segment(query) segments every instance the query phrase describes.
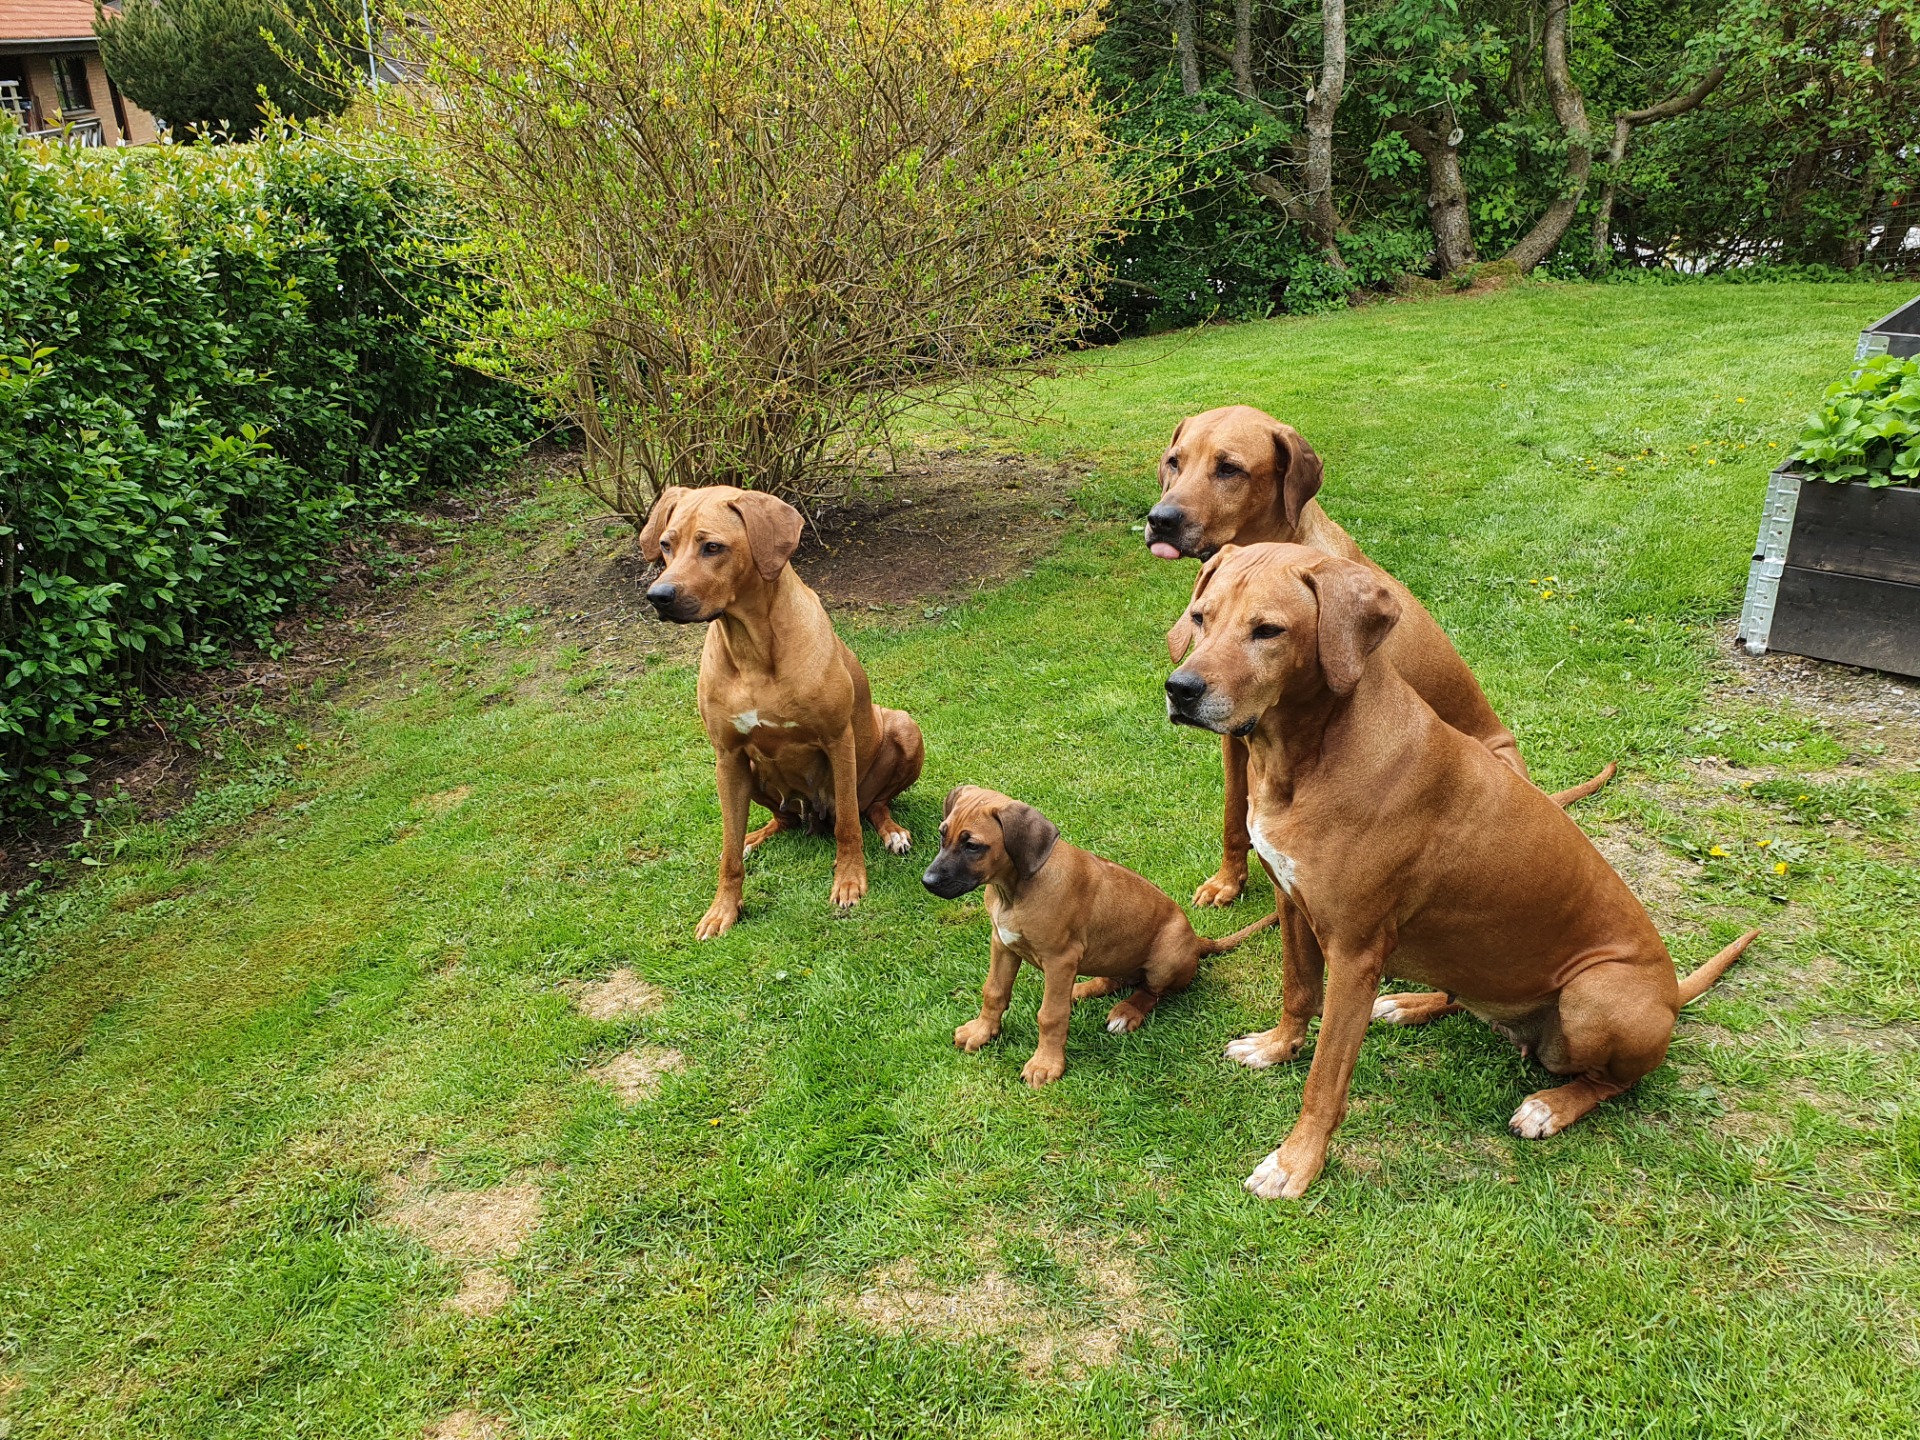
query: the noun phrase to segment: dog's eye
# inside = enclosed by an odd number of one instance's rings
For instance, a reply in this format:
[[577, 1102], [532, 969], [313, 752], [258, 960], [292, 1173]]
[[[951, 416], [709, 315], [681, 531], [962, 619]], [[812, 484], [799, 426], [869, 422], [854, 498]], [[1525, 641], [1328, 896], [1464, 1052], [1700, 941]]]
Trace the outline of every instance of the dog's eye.
[[1177, 455], [1170, 453], [1165, 457], [1164, 464], [1170, 469], [1177, 471], [1179, 467], [1179, 460]]
[[1284, 633], [1284, 627], [1270, 624], [1260, 624], [1253, 628], [1252, 635], [1255, 640], [1269, 640], [1277, 637]]
[[971, 838], [963, 842], [962, 848], [971, 854], [984, 854], [988, 847], [982, 842]]
[[658, 547], [663, 557], [667, 556], [671, 551], [673, 547], [673, 542], [663, 538], [658, 542]]
[[1194, 611], [1189, 614], [1188, 620], [1197, 628], [1203, 628], [1204, 618], [1202, 612]]
[[702, 547], [702, 554], [708, 556], [714, 556], [724, 553], [726, 546], [720, 542], [708, 541]]
[[1245, 473], [1240, 465], [1230, 461], [1221, 461], [1216, 466], [1216, 475], [1223, 477], [1230, 477]]

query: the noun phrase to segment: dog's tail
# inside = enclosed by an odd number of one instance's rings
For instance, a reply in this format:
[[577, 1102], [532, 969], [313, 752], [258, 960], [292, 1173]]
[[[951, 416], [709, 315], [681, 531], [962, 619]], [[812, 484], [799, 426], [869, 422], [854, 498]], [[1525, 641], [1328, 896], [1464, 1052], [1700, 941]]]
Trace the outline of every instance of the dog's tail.
[[1276, 923], [1281, 917], [1281, 910], [1277, 907], [1273, 912], [1245, 927], [1224, 937], [1215, 940], [1204, 936], [1200, 937], [1200, 955], [1204, 957], [1226, 953], [1233, 950], [1245, 940]]
[[1679, 982], [1680, 1003], [1684, 1005], [1700, 997], [1712, 986], [1761, 932], [1757, 927], [1748, 931], [1703, 965]]
[[1616, 773], [1617, 765], [1609, 761], [1600, 773], [1590, 779], [1567, 789], [1554, 793], [1551, 797], [1555, 803], [1563, 809], [1575, 802], [1595, 793], [1607, 784]]

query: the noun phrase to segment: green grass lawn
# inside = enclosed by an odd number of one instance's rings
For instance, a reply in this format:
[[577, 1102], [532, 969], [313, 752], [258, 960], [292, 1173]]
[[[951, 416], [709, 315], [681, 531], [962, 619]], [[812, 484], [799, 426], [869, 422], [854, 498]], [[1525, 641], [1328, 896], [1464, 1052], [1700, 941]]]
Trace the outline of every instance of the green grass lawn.
[[[224, 781], [167, 823], [106, 825], [68, 888], [15, 916], [0, 957], [0, 1435], [29, 1436], [855, 1436], [1888, 1436], [1920, 1432], [1920, 821], [1914, 739], [1741, 690], [1722, 623], [1738, 608], [1766, 474], [1867, 323], [1905, 291], [1790, 287], [1550, 287], [1167, 336], [1105, 351], [1050, 387], [1044, 420], [971, 439], [1092, 463], [1073, 525], [1033, 572], [932, 615], [837, 615], [886, 704], [910, 708], [928, 736], [927, 773], [898, 810], [917, 847], [898, 860], [867, 837], [872, 893], [846, 918], [828, 909], [831, 842], [782, 836], [749, 862], [745, 921], [716, 943], [691, 939], [711, 895], [719, 820], [685, 647], [661, 644], [645, 666], [599, 669], [537, 613], [427, 636], [391, 670], [226, 741]], [[1038, 804], [1073, 841], [1135, 868], [1184, 900], [1218, 860], [1218, 742], [1163, 722], [1164, 631], [1183, 605], [1194, 567], [1150, 560], [1137, 533], [1159, 449], [1180, 415], [1239, 400], [1298, 424], [1327, 460], [1327, 508], [1434, 609], [1551, 788], [1620, 760], [1622, 776], [1577, 815], [1637, 884], [1686, 969], [1751, 923], [1766, 933], [1719, 989], [1683, 1016], [1668, 1064], [1556, 1140], [1515, 1140], [1505, 1120], [1542, 1076], [1470, 1017], [1369, 1036], [1327, 1172], [1302, 1203], [1259, 1203], [1239, 1183], [1293, 1122], [1307, 1065], [1245, 1072], [1221, 1048], [1279, 1015], [1279, 937], [1258, 936], [1127, 1038], [1107, 1035], [1100, 1001], [1075, 1014], [1064, 1080], [1037, 1094], [1021, 1086], [1040, 986], [1024, 976], [999, 1043], [963, 1057], [949, 1037], [974, 1010], [988, 943], [980, 903], [938, 903], [919, 886], [946, 789], [979, 781]], [[549, 485], [459, 547], [420, 604], [478, 606], [555, 526], [601, 531], [577, 496]], [[568, 985], [626, 967], [662, 992], [662, 1006], [612, 1021], [581, 1015]], [[684, 1058], [631, 1106], [586, 1073], [634, 1047]], [[1262, 879], [1232, 912], [1197, 917], [1217, 935], [1269, 903]], [[514, 1242], [432, 1224], [466, 1203]]]

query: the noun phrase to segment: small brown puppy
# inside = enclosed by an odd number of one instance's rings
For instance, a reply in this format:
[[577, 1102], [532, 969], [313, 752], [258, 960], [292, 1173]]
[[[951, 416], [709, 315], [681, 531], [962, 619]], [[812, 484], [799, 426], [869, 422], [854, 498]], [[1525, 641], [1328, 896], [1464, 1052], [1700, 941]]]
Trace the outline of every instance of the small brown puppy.
[[[1176, 627], [1195, 648], [1166, 684], [1171, 706], [1183, 722], [1249, 739], [1250, 838], [1294, 918], [1285, 935], [1282, 1024], [1229, 1045], [1228, 1055], [1255, 1068], [1293, 1057], [1324, 1000], [1324, 1015], [1296, 1126], [1245, 1183], [1260, 1197], [1299, 1197], [1322, 1169], [1369, 1019], [1416, 1025], [1464, 1006], [1568, 1083], [1531, 1094], [1511, 1117], [1511, 1129], [1528, 1139], [1550, 1137], [1633, 1084], [1664, 1060], [1679, 1007], [1703, 993], [1759, 932], [1750, 932], [1682, 981], [1648, 914], [1576, 824], [1553, 801], [1439, 716], [1384, 656], [1391, 634], [1406, 620], [1397, 590], [1371, 567], [1294, 545], [1225, 546], [1201, 571], [1188, 613]], [[1417, 980], [1435, 994], [1377, 996], [1383, 977]]]
[[[1135, 1031], [1161, 999], [1189, 987], [1202, 957], [1225, 953], [1275, 921], [1277, 912], [1219, 941], [1198, 936], [1179, 907], [1162, 890], [1125, 868], [1060, 840], [1058, 828], [1035, 808], [997, 792], [962, 785], [948, 795], [940, 831], [942, 848], [922, 879], [931, 893], [951, 900], [985, 884], [992, 928], [990, 964], [979, 1017], [955, 1029], [955, 1044], [970, 1054], [996, 1038], [1022, 961], [1041, 969], [1046, 984], [1039, 1013], [1039, 1045], [1021, 1074], [1026, 1084], [1037, 1088], [1058, 1078], [1065, 1070], [1064, 1048], [1072, 1002], [1132, 987], [1133, 993], [1110, 1010], [1106, 1028], [1114, 1034]], [[1079, 974], [1096, 978], [1075, 985]]]
[[[646, 595], [664, 621], [708, 623], [697, 688], [697, 705], [715, 754], [723, 833], [717, 893], [695, 933], [702, 940], [723, 935], [739, 917], [746, 853], [785, 828], [833, 832], [837, 845], [831, 900], [842, 907], [856, 904], [868, 890], [860, 822], [864, 815], [894, 854], [908, 853], [911, 837], [890, 815], [889, 803], [919, 777], [925, 755], [920, 730], [906, 712], [875, 707], [860, 661], [836, 635], [821, 601], [787, 562], [801, 539], [803, 519], [793, 507], [769, 494], [719, 486], [696, 489], [672, 486], [661, 494], [638, 538], [644, 556], [665, 566]], [[745, 833], [750, 800], [772, 812], [771, 821], [750, 835]]]
[[[1148, 512], [1146, 536], [1150, 551], [1159, 558], [1210, 558], [1227, 544], [1290, 543], [1372, 566], [1396, 592], [1403, 618], [1388, 640], [1387, 659], [1447, 723], [1479, 742], [1524, 779], [1528, 773], [1513, 735], [1498, 719], [1475, 678], [1446, 635], [1411, 592], [1374, 564], [1315, 500], [1323, 479], [1322, 460], [1296, 430], [1249, 406], [1229, 406], [1202, 413], [1179, 423], [1160, 462], [1161, 500]], [[1196, 905], [1229, 905], [1241, 894], [1247, 874], [1246, 749], [1239, 739], [1230, 735], [1222, 741], [1226, 788], [1222, 866], [1193, 896]], [[1598, 777], [1554, 796], [1562, 806], [1597, 790], [1614, 772], [1610, 764]]]

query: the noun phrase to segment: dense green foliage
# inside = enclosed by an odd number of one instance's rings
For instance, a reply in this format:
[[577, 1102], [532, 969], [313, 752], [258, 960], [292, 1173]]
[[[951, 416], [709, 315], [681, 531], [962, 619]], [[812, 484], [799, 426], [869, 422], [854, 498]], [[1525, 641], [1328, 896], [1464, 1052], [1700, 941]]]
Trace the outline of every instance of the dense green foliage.
[[[1405, 271], [1437, 277], [1505, 257], [1565, 275], [1644, 267], [1700, 273], [1761, 264], [1790, 272], [1920, 270], [1920, 243], [1902, 248], [1920, 182], [1920, 7], [1911, 0], [1848, 0], [1813, 8], [1743, 0], [1575, 0], [1566, 16], [1567, 79], [1581, 113], [1570, 118], [1556, 111], [1543, 42], [1554, 0], [1358, 0], [1330, 7], [1314, 0], [1194, 0], [1193, 70], [1198, 89], [1183, 83], [1181, 45], [1165, 0], [1113, 0], [1095, 47], [1097, 71], [1139, 165], [1157, 172], [1171, 195], [1118, 249], [1108, 311], [1119, 330], [1337, 306], [1355, 288], [1387, 286]], [[1311, 238], [1300, 212], [1307, 198], [1308, 98], [1321, 79], [1323, 11], [1344, 9], [1347, 59], [1333, 139], [1331, 195], [1338, 221], [1337, 260]], [[1697, 86], [1705, 93], [1681, 113], [1646, 117], [1651, 106], [1688, 99]], [[1616, 119], [1635, 119], [1614, 163]], [[1439, 237], [1449, 215], [1459, 231], [1452, 255]]]
[[[908, 707], [927, 733], [928, 771], [901, 803], [913, 854], [866, 846], [872, 891], [844, 917], [828, 904], [832, 842], [788, 832], [750, 857], [743, 923], [704, 945], [691, 932], [710, 899], [721, 818], [695, 701], [697, 633], [576, 615], [554, 577], [604, 574], [607, 516], [562, 483], [446, 547], [437, 578], [289, 729], [244, 726], [199, 802], [161, 825], [105, 817], [74, 883], [0, 933], [0, 1419], [14, 1440], [422, 1440], [423, 1435], [620, 1440], [1908, 1440], [1920, 1411], [1920, 1368], [1908, 1360], [1920, 1301], [1920, 788], [1910, 735], [1863, 681], [1789, 689], [1798, 664], [1730, 658], [1720, 639], [1740, 600], [1768, 465], [1887, 299], [1872, 286], [1551, 287], [1461, 302], [1382, 306], [1116, 346], [1051, 387], [1055, 421], [1009, 437], [1093, 467], [1056, 548], [1008, 583], [880, 613], [842, 602], [802, 556], [884, 704]], [[1219, 859], [1219, 744], [1164, 722], [1165, 628], [1185, 607], [1196, 566], [1152, 560], [1135, 532], [1176, 419], [1229, 396], [1297, 422], [1327, 461], [1326, 508], [1433, 608], [1548, 785], [1621, 761], [1614, 783], [1570, 813], [1626, 872], [1686, 967], [1754, 923], [1762, 939], [1680, 1022], [1666, 1064], [1553, 1140], [1518, 1140], [1506, 1119], [1545, 1073], [1470, 1015], [1367, 1033], [1329, 1170], [1299, 1204], [1257, 1202], [1239, 1184], [1298, 1113], [1307, 1060], [1255, 1073], [1224, 1061], [1221, 1046], [1279, 1014], [1279, 937], [1257, 935], [1127, 1036], [1106, 1033], [1107, 1001], [1075, 1009], [1064, 1079], [1034, 1093], [1019, 1078], [1036, 1036], [1037, 976], [1019, 980], [1001, 1041], [965, 1056], [950, 1036], [976, 1010], [989, 936], [981, 901], [937, 902], [920, 885], [949, 785], [988, 782], [1035, 803], [1073, 840], [1186, 897]], [[660, 1007], [605, 1020], [576, 1010], [569, 987], [625, 967], [660, 991]], [[624, 1105], [592, 1071], [661, 1046], [685, 1056], [652, 1097]], [[1211, 935], [1248, 923], [1271, 901], [1260, 877], [1233, 911], [1193, 917]], [[922, 577], [879, 527], [865, 536], [909, 586]], [[531, 1230], [421, 1222], [513, 1215]]]
[[1864, 480], [1873, 487], [1920, 482], [1920, 362], [1883, 355], [1871, 359], [1855, 374], [1829, 386], [1822, 407], [1811, 418], [1792, 457], [1805, 472], [1832, 482]]
[[283, 136], [254, 146], [153, 148], [114, 154], [28, 144], [0, 133], [0, 458], [0, 805], [8, 812], [78, 809], [86, 743], [114, 724], [158, 663], [207, 661], [236, 639], [267, 640], [273, 619], [323, 582], [319, 558], [351, 522], [429, 487], [487, 471], [516, 454], [527, 427], [524, 407], [506, 388], [455, 366], [422, 320], [422, 306], [456, 280], [438, 236], [455, 230], [437, 196], [401, 169], [352, 163], [309, 142]]
[[359, 39], [358, 11], [333, 0], [126, 0], [114, 10], [102, 9], [96, 26], [104, 65], [125, 94], [153, 114], [185, 130], [247, 136], [263, 125], [262, 95], [279, 113], [299, 119], [338, 113], [349, 91], [329, 81], [328, 69], [348, 58]]

